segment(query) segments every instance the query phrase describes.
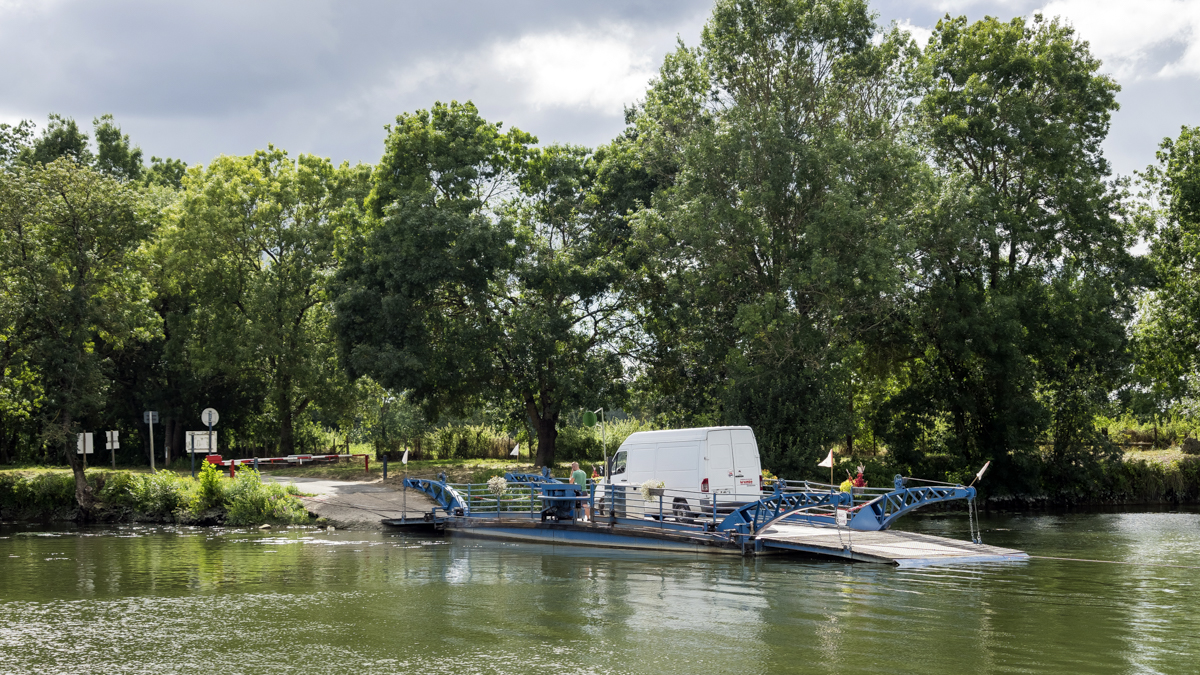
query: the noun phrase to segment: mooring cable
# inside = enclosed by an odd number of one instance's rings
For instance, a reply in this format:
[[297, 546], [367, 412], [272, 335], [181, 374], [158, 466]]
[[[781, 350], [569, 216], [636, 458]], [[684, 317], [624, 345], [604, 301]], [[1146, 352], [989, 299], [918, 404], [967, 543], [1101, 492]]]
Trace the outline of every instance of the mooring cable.
[[1107, 564], [1126, 565], [1144, 567], [1160, 567], [1186, 569], [1200, 569], [1200, 566], [1192, 566], [1168, 564], [1102, 560], [1046, 556], [1029, 555], [1028, 558], [1033, 559], [1039, 559], [1078, 562], [1100, 563]]

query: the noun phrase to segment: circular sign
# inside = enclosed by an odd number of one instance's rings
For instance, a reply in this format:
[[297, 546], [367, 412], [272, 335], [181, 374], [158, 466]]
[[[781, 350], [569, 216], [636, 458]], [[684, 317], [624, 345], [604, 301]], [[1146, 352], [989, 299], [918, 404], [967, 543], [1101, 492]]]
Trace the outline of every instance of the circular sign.
[[219, 420], [219, 414], [214, 408], [207, 408], [202, 411], [201, 416], [202, 423], [203, 423], [209, 426], [215, 426]]
[[595, 413], [591, 411], [586, 411], [583, 415], [583, 424], [588, 427], [593, 427], [597, 422], [597, 418]]

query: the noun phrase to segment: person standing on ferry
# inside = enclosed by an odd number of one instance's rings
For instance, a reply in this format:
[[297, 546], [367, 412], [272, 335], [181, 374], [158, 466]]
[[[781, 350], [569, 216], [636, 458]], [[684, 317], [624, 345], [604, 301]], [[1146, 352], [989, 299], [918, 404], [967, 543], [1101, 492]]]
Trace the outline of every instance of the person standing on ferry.
[[[578, 462], [574, 462], [570, 465], [572, 470], [571, 477], [571, 482], [579, 486], [581, 491], [585, 494], [588, 494], [587, 477], [585, 472], [581, 470]], [[590, 505], [585, 499], [582, 503], [584, 510], [586, 522], [591, 520]]]

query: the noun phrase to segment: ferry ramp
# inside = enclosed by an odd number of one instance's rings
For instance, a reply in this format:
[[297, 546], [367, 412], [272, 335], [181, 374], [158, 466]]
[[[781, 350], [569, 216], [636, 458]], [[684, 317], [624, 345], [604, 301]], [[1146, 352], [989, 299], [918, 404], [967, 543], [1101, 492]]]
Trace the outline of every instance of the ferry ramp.
[[876, 531], [860, 531], [842, 527], [789, 522], [777, 522], [757, 533], [755, 547], [765, 551], [789, 551], [866, 562], [894, 564], [900, 567], [920, 567], [929, 565], [1019, 561], [1028, 559], [1028, 555], [1022, 551], [918, 533], [888, 530]]

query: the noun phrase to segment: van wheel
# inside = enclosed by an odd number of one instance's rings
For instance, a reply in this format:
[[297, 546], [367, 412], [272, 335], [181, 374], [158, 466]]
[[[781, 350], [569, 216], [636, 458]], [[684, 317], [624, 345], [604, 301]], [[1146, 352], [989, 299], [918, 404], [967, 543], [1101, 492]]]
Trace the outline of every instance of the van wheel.
[[605, 498], [601, 496], [596, 502], [595, 515], [600, 516], [605, 515]]
[[691, 508], [688, 502], [685, 498], [677, 497], [673, 501], [672, 508], [673, 514], [677, 520], [682, 518], [691, 516]]

